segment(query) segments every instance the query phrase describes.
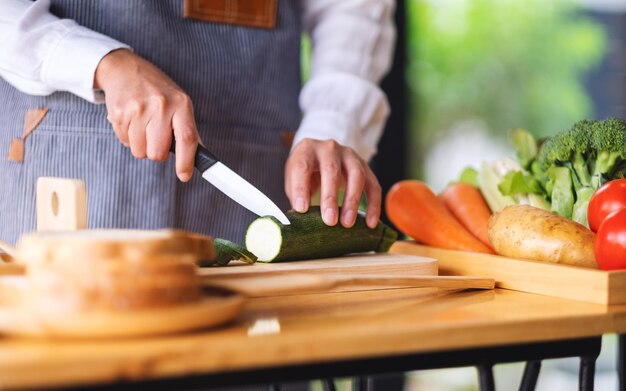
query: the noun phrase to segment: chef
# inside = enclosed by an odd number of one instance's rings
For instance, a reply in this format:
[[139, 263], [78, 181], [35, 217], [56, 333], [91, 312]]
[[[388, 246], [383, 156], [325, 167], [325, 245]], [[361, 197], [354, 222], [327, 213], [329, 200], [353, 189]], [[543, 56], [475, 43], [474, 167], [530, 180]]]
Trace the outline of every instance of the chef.
[[[47, 176], [83, 179], [87, 186], [90, 227], [151, 229], [170, 227], [200, 232], [242, 243], [245, 229], [255, 216], [211, 186], [198, 175], [194, 175], [193, 158], [199, 141], [224, 163], [264, 192], [284, 210], [308, 211], [313, 193], [319, 190], [322, 215], [327, 225], [352, 226], [362, 194], [367, 198], [367, 224], [374, 227], [381, 213], [381, 189], [367, 162], [374, 154], [389, 110], [387, 100], [377, 84], [389, 67], [395, 31], [392, 24], [393, 0], [229, 0], [130, 0], [1, 0], [0, 5], [0, 239], [15, 243], [21, 234], [35, 229], [35, 185], [38, 177]], [[302, 31], [310, 33], [313, 49], [310, 78], [301, 86], [300, 47]], [[176, 142], [175, 159], [168, 153], [173, 137]], [[345, 189], [342, 208], [338, 208], [341, 189]]]

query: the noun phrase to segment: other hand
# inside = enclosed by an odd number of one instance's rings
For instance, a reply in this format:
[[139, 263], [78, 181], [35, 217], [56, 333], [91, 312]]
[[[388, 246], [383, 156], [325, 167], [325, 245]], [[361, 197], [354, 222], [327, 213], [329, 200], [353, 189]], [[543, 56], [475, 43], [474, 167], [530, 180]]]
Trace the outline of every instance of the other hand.
[[[366, 223], [370, 228], [374, 228], [379, 221], [381, 210], [382, 191], [377, 179], [366, 162], [351, 148], [343, 146], [332, 140], [323, 141], [306, 138], [299, 142], [292, 151], [287, 161], [285, 171], [285, 191], [294, 210], [303, 213], [307, 211], [310, 205], [311, 196], [321, 187], [320, 207], [324, 223], [333, 227], [339, 220], [344, 227], [350, 227], [354, 225], [361, 196], [365, 192], [367, 202]], [[340, 217], [338, 211], [339, 192], [341, 188], [345, 188], [345, 192]]]
[[169, 157], [169, 149], [171, 144], [172, 130], [176, 141], [176, 171], [180, 181], [187, 182], [193, 174], [195, 152], [199, 141], [199, 137], [195, 122], [192, 103], [189, 97], [179, 86], [157, 67], [129, 50], [121, 49], [110, 53], [103, 58], [97, 68], [93, 87], [104, 91], [109, 121], [121, 143], [130, 148], [133, 155], [137, 158], [148, 158], [154, 161], [166, 161]]

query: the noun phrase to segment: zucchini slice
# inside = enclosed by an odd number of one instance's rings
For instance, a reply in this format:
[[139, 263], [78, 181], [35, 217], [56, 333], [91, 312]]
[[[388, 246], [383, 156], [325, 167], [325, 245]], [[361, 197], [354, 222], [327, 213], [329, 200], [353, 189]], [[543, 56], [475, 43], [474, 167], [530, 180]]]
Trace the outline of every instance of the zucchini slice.
[[397, 238], [397, 232], [380, 222], [374, 230], [367, 227], [364, 213], [359, 212], [354, 227], [346, 228], [339, 223], [334, 226], [328, 226], [323, 222], [319, 207], [312, 207], [305, 214], [289, 210], [286, 214], [292, 224], [283, 226], [276, 218], [267, 216], [258, 218], [252, 222], [248, 228], [245, 240], [246, 248], [256, 256], [260, 262], [272, 262], [334, 257], [352, 253], [371, 252], [386, 252]]

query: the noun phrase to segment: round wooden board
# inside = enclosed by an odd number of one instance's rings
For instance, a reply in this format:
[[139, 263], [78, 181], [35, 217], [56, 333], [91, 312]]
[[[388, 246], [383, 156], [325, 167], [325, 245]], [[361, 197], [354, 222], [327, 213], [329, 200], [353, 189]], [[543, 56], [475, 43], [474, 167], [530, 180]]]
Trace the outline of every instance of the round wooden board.
[[74, 338], [108, 338], [141, 337], [177, 333], [216, 326], [232, 320], [240, 313], [245, 301], [244, 296], [226, 291], [206, 290], [203, 298], [194, 303], [157, 309], [124, 312], [100, 311], [77, 313], [63, 313], [48, 311], [35, 311], [26, 303], [0, 308], [0, 333], [15, 336]]

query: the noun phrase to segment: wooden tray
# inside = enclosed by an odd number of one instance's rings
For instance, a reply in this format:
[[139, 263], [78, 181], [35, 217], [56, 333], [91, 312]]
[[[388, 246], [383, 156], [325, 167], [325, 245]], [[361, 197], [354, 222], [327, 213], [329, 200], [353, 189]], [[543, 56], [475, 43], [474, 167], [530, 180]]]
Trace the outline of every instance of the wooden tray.
[[488, 277], [496, 280], [496, 287], [590, 302], [609, 305], [616, 304], [626, 304], [626, 270], [620, 271], [607, 271], [518, 259], [479, 253], [443, 249], [419, 245], [410, 241], [399, 241], [394, 244], [390, 251], [397, 254], [409, 254], [438, 259], [439, 271], [440, 275], [458, 275]]

